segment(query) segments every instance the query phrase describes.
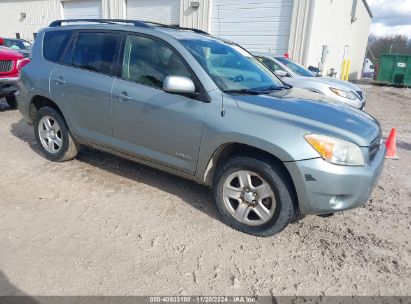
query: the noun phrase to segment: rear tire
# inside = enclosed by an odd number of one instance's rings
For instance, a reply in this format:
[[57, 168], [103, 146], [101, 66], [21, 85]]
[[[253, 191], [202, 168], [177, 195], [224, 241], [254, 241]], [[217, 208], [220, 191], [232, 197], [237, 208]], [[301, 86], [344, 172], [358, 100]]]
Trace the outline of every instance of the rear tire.
[[41, 107], [35, 115], [34, 126], [35, 138], [45, 157], [50, 161], [59, 162], [67, 161], [75, 158], [79, 150], [79, 145], [76, 143], [71, 134], [64, 119], [60, 113], [53, 108], [49, 107]]
[[6, 101], [10, 108], [12, 109], [16, 109], [17, 107], [17, 101], [16, 96], [12, 95], [7, 95], [9, 96], [5, 96]]
[[294, 191], [283, 169], [272, 164], [258, 159], [246, 156], [240, 156], [230, 159], [217, 170], [213, 183], [213, 193], [217, 207], [227, 224], [235, 229], [245, 233], [260, 236], [271, 236], [276, 234], [283, 230], [294, 218], [296, 213], [294, 201]]

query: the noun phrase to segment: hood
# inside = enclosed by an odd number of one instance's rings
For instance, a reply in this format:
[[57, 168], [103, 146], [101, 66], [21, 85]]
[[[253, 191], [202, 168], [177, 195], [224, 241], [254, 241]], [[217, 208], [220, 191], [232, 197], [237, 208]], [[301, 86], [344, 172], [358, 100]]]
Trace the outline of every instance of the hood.
[[296, 88], [286, 89], [265, 95], [232, 95], [236, 100], [239, 107], [246, 111], [259, 111], [261, 115], [268, 115], [275, 119], [279, 119], [304, 128], [307, 132], [323, 134], [337, 137], [354, 142], [360, 146], [366, 147], [380, 135], [380, 126], [377, 120], [365, 112], [344, 104], [331, 101], [322, 95]]
[[20, 59], [24, 58], [24, 56], [18, 52], [10, 49], [6, 47], [0, 47], [0, 60], [13, 60]]
[[331, 86], [329, 87], [334, 87], [347, 90], [356, 92], [357, 91], [362, 91], [362, 89], [355, 85], [347, 81], [342, 80], [326, 76], [316, 77], [308, 77], [300, 76], [295, 78], [304, 78], [304, 80], [322, 83]]

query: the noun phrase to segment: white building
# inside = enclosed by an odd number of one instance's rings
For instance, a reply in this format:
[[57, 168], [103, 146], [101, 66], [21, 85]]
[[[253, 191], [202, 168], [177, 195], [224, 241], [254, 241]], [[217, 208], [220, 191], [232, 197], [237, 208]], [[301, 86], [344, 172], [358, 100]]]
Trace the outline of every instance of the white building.
[[343, 59], [351, 59], [350, 79], [357, 79], [361, 75], [372, 14], [365, 0], [0, 0], [0, 37], [20, 37], [31, 41], [39, 28], [47, 26], [53, 20], [66, 18], [105, 18], [138, 19], [201, 29], [240, 44], [251, 51], [269, 52], [280, 55], [288, 52], [290, 57], [307, 66], [320, 67], [326, 75], [334, 70], [338, 77], [341, 72]]

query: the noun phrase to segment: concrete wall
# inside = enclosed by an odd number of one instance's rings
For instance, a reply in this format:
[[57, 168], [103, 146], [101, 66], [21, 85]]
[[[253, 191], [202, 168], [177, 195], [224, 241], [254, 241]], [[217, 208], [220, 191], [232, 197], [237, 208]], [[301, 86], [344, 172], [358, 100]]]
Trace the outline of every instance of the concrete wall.
[[[348, 57], [351, 61], [350, 79], [356, 79], [360, 77], [366, 48], [371, 19], [363, 0], [357, 0], [356, 22], [351, 23], [351, 13], [353, 0], [294, 0], [288, 51], [293, 59], [307, 66], [310, 65], [318, 67], [321, 59], [323, 45], [329, 45], [329, 51], [326, 61], [323, 66], [324, 73], [328, 73], [332, 67], [340, 76], [345, 46], [349, 46]], [[22, 38], [32, 41], [34, 34], [42, 27], [46, 27], [52, 20], [63, 18], [62, 0], [0, 0], [0, 37], [15, 37], [15, 33], [20, 33]], [[200, 0], [200, 8], [190, 7], [191, 0], [180, 0], [180, 26], [191, 27], [207, 31], [211, 31], [211, 22], [212, 0]], [[103, 18], [126, 18], [126, 0], [102, 0]], [[26, 18], [21, 18], [19, 13], [26, 13]]]
[[289, 41], [288, 52], [291, 58], [296, 61], [304, 65], [308, 64], [307, 63], [308, 51], [310, 39], [312, 24], [312, 17], [314, 10], [315, 4], [314, 0], [294, 0], [293, 5], [293, 9], [290, 32]]
[[[48, 26], [54, 20], [63, 18], [62, 1], [71, 1], [69, 0], [0, 0], [0, 37], [9, 37], [14, 38], [16, 33], [20, 33], [21, 38], [31, 41], [34, 39], [33, 34], [39, 31], [40, 28]], [[197, 28], [202, 30], [209, 31], [210, 29], [211, 0], [201, 0], [199, 9], [190, 7], [190, 0], [180, 0], [180, 22], [181, 26]], [[126, 0], [102, 0], [102, 4], [103, 18], [126, 18]], [[20, 13], [26, 13], [26, 18], [20, 18]]]
[[[34, 40], [33, 33], [37, 33], [39, 29], [46, 26], [52, 22], [53, 20], [60, 19], [62, 14], [62, 6], [60, 1], [56, 0], [33, 0], [29, 1], [25, 0], [0, 0], [0, 37], [7, 37], [14, 38], [16, 33], [20, 33], [21, 38], [31, 41]], [[26, 18], [21, 18], [20, 13], [26, 13]]]
[[125, 18], [125, 12], [126, 4], [125, 0], [102, 0], [103, 12], [103, 16], [104, 18], [117, 19], [121, 19]]
[[351, 13], [354, 0], [310, 0], [315, 2], [311, 22], [311, 31], [308, 46], [306, 52], [307, 56], [304, 64], [318, 67], [321, 61], [323, 45], [328, 45], [329, 49], [323, 67], [324, 74], [328, 74], [333, 67], [338, 77], [340, 77], [344, 55], [344, 50], [348, 45], [348, 57], [351, 61], [350, 79], [357, 79], [360, 77], [365, 55], [366, 47], [371, 21], [371, 17], [367, 10], [363, 1], [357, 0], [356, 21], [351, 23]]
[[200, 8], [192, 8], [190, 5], [191, 0], [181, 0], [180, 9], [181, 10], [180, 17], [180, 26], [184, 27], [195, 28], [209, 32], [211, 29], [211, 10], [212, 0], [200, 0]]
[[363, 68], [370, 29], [371, 23], [372, 21], [369, 13], [363, 1], [358, 0], [357, 17], [357, 21], [353, 24], [351, 32], [351, 40], [350, 57], [352, 61], [350, 70], [349, 79], [353, 79], [353, 80], [361, 78], [361, 73]]

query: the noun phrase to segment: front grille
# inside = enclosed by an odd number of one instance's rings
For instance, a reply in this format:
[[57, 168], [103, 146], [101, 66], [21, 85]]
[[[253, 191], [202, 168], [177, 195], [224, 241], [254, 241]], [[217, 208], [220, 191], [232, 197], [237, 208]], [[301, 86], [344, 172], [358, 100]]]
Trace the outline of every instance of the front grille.
[[362, 101], [363, 97], [363, 92], [361, 91], [356, 91], [356, 92]]
[[369, 157], [371, 163], [373, 160], [380, 148], [381, 140], [381, 136], [378, 136], [371, 144], [369, 148]]
[[8, 72], [12, 70], [12, 66], [13, 66], [12, 60], [0, 60], [0, 72]]

